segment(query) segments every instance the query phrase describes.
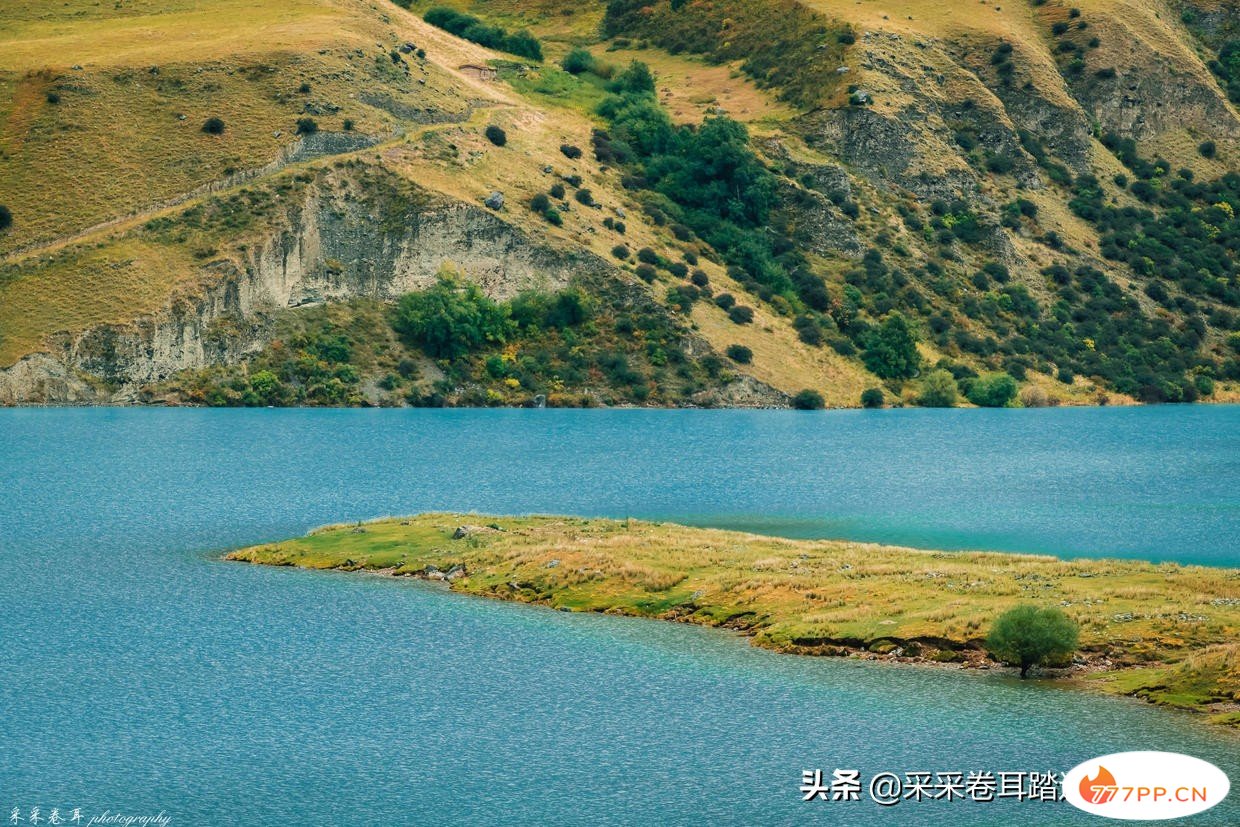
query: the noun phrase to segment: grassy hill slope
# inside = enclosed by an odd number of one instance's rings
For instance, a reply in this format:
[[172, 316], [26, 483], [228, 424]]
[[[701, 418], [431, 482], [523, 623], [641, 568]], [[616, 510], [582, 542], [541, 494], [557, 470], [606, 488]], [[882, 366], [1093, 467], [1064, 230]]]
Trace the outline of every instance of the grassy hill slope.
[[[1235, 178], [1240, 126], [1226, 79], [1234, 10], [1112, 0], [1003, 7], [959, 1], [839, 4], [808, 0], [699, 0], [687, 3], [449, 2], [493, 25], [530, 30], [542, 41], [543, 63], [483, 48], [422, 21], [430, 3], [299, 0], [254, 10], [233, 0], [95, 5], [75, 0], [52, 9], [25, 2], [0, 22], [0, 201], [13, 215], [0, 240], [0, 400], [247, 400], [250, 363], [276, 365], [268, 351], [301, 325], [282, 316], [325, 301], [392, 301], [451, 270], [503, 302], [522, 290], [561, 290], [588, 259], [586, 289], [614, 308], [613, 283], [677, 334], [674, 358], [627, 328], [629, 312], [602, 314], [621, 329], [597, 333], [521, 375], [478, 367], [532, 343], [482, 343], [459, 370], [406, 339], [422, 379], [399, 382], [366, 372], [394, 361], [367, 355], [347, 400], [380, 405], [422, 400], [522, 403], [550, 391], [565, 403], [779, 404], [806, 388], [835, 405], [855, 405], [866, 387], [902, 404], [931, 401], [927, 376], [945, 371], [959, 401], [1019, 403], [974, 389], [1000, 373], [1015, 377], [1025, 403], [1240, 398], [1237, 324], [1240, 184]], [[735, 222], [671, 178], [688, 125], [733, 122], [748, 127], [735, 151], [752, 160], [764, 208]], [[633, 60], [654, 69], [650, 101], [668, 120], [657, 152], [642, 145], [616, 83]], [[911, 333], [895, 368], [887, 336], [897, 315]], [[591, 52], [593, 68], [569, 74], [557, 65], [574, 48]], [[540, 194], [555, 208], [556, 222], [528, 206]], [[465, 65], [496, 66], [498, 80], [479, 79]], [[683, 170], [705, 189], [716, 171]], [[622, 354], [637, 360], [637, 375], [614, 367]], [[751, 307], [752, 322], [733, 319], [732, 304]], [[483, 136], [488, 125], [504, 129], [502, 147]], [[302, 383], [288, 399], [313, 402]], [[481, 206], [492, 193], [503, 194], [503, 207]], [[619, 151], [601, 150], [597, 130]]]

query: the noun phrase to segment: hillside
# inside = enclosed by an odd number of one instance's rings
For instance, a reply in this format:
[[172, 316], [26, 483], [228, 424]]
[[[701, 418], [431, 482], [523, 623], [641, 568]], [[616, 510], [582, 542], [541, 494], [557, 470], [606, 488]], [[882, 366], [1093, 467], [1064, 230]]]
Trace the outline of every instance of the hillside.
[[1234, 3], [1086, 2], [1021, 4], [759, 0], [581, 3], [448, 2], [478, 20], [430, 12], [432, 3], [301, 0], [254, 9], [235, 0], [95, 3], [73, 0], [53, 8], [21, 2], [0, 21], [0, 229], [0, 403], [112, 401], [218, 404], [534, 404], [785, 405], [857, 405], [867, 387], [900, 404], [1029, 404], [1240, 399], [1240, 175], [1240, 13]]

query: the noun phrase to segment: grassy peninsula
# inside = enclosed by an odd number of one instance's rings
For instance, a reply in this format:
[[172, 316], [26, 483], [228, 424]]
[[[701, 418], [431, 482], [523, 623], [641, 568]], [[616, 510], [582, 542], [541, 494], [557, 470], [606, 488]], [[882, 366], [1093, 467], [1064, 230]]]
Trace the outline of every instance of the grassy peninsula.
[[232, 551], [226, 559], [263, 564], [357, 571], [440, 580], [463, 593], [545, 605], [562, 610], [603, 612], [696, 623], [741, 631], [757, 645], [788, 653], [931, 662], [958, 667], [999, 668], [985, 653], [984, 640], [990, 623], [1007, 608], [1026, 603], [1059, 607], [1080, 625], [1080, 651], [1053, 673], [1081, 684], [1209, 714], [1214, 722], [1240, 726], [1240, 570], [1116, 560], [1069, 560], [1026, 554], [927, 551], [844, 541], [799, 541], [660, 523], [546, 516], [500, 517], [435, 513], [320, 528], [301, 538]]

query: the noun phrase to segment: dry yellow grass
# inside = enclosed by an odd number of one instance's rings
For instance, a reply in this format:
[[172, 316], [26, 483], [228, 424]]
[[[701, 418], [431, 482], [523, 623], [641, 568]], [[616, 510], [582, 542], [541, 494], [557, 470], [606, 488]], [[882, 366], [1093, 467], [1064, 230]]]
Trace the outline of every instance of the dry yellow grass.
[[[78, 333], [99, 322], [124, 322], [163, 306], [180, 286], [196, 284], [201, 263], [186, 252], [152, 248], [126, 234], [147, 217], [169, 212], [159, 206], [232, 172], [263, 166], [289, 145], [297, 118], [313, 112], [322, 129], [336, 132], [350, 118], [357, 131], [389, 139], [367, 154], [419, 185], [474, 204], [496, 189], [506, 196], [505, 217], [540, 241], [589, 250], [610, 261], [612, 246], [648, 247], [679, 261], [682, 245], [646, 221], [613, 170], [600, 170], [589, 150], [589, 133], [598, 122], [578, 97], [562, 101], [460, 74], [458, 66], [502, 57], [423, 23], [418, 13], [376, 0], [300, 0], [256, 6], [236, 0], [131, 0], [119, 5], [70, 0], [53, 6], [22, 1], [0, 19], [0, 201], [14, 209], [15, 225], [0, 240], [11, 268], [0, 276], [0, 366], [43, 346], [58, 332]], [[812, 0], [808, 4], [865, 31], [896, 32], [904, 39], [864, 38], [855, 46], [894, 65], [926, 93], [952, 98], [972, 97], [1007, 121], [996, 99], [943, 48], [942, 38], [1012, 39], [1045, 94], [1071, 104], [1047, 47], [1050, 15], [1066, 13], [1060, 7], [994, 6], [963, 0], [847, 3]], [[716, 291], [730, 291], [759, 311], [754, 325], [737, 326], [713, 305], [695, 306], [691, 321], [717, 351], [741, 343], [755, 352], [747, 372], [785, 392], [819, 389], [831, 405], [856, 405], [861, 390], [878, 383], [855, 361], [801, 343], [785, 318], [756, 305], [715, 265], [702, 261]], [[641, 58], [656, 70], [660, 96], [679, 120], [694, 121], [716, 105], [764, 134], [792, 113], [730, 66], [714, 66], [656, 49], [610, 52], [592, 47], [613, 64]], [[462, 2], [456, 6], [472, 8], [510, 26], [520, 17], [545, 39], [550, 60], [594, 36], [602, 5], [580, 7], [562, 0]], [[581, 175], [601, 209], [571, 203], [562, 228], [553, 227], [527, 209], [528, 200], [568, 174]], [[1096, 236], [1048, 192], [1035, 193], [1043, 223], [1080, 249], [1096, 249]], [[454, 117], [470, 116], [464, 123], [422, 127], [362, 98], [362, 92], [380, 92], [400, 104]], [[1143, 6], [1122, 21], [1144, 42], [1161, 49], [1174, 24], [1158, 20]], [[389, 51], [408, 40], [427, 50], [425, 66], [413, 60], [407, 79], [386, 60]], [[931, 175], [964, 163], [948, 148], [924, 155]], [[492, 147], [479, 133], [488, 122], [502, 125], [510, 136], [506, 148]], [[879, 107], [896, 108], [909, 97], [897, 82], [879, 96]], [[1086, 0], [1083, 13], [1125, 11], [1124, 0]], [[1178, 154], [1194, 154], [1191, 134], [1161, 135]], [[1083, 382], [1058, 394], [1066, 401], [1092, 401], [1092, 390]], [[200, 125], [209, 116], [222, 116], [228, 127], [222, 136], [204, 135]], [[627, 232], [623, 237], [601, 225], [623, 209]], [[110, 225], [67, 244], [66, 239], [134, 212], [143, 217]], [[1017, 243], [1040, 266], [1049, 254], [1041, 245]], [[561, 143], [582, 147], [585, 157], [571, 161], [559, 152]], [[815, 156], [794, 140], [788, 142], [793, 155]], [[1196, 169], [1221, 167], [1226, 162], [1198, 160]], [[945, 84], [934, 92], [931, 78], [941, 71]], [[653, 288], [660, 298], [670, 282], [665, 278]], [[878, 231], [866, 216], [862, 236]], [[1099, 148], [1101, 163], [1118, 163]]]
[[194, 272], [190, 252], [186, 249], [146, 243], [128, 238], [111, 245], [87, 249], [67, 259], [53, 257], [44, 268], [34, 269], [16, 289], [0, 288], [0, 365], [9, 364], [44, 341], [47, 336], [62, 331], [82, 331], [97, 324], [129, 322], [138, 314], [153, 312], [163, 306], [177, 285], [185, 282]]
[[[342, 36], [350, 37], [348, 22], [360, 5], [346, 0], [287, 0], [277, 3], [255, 3], [242, 0], [129, 0], [125, 3], [107, 4], [84, 0], [69, 0], [58, 3], [16, 2], [7, 4], [0, 25], [0, 69], [14, 71], [48, 68], [64, 69], [73, 65], [132, 66], [217, 59], [221, 56], [249, 52], [262, 54], [285, 49], [308, 52], [331, 45], [339, 45]], [[359, 36], [355, 36], [356, 45], [364, 45]]]
[[694, 57], [672, 55], [660, 49], [624, 50], [607, 51], [599, 45], [592, 50], [598, 59], [622, 66], [634, 60], [645, 62], [656, 75], [659, 100], [677, 123], [698, 123], [707, 114], [720, 110], [732, 118], [747, 123], [766, 120], [785, 120], [795, 113], [791, 107], [778, 101], [771, 93], [760, 89], [739, 70], [739, 62], [714, 66]]
[[[25, 14], [0, 24], [0, 201], [13, 209], [14, 225], [0, 240], [0, 254], [46, 242], [123, 214], [151, 207], [234, 172], [265, 166], [294, 141], [298, 118], [312, 116], [324, 131], [341, 131], [347, 118], [356, 132], [383, 135], [409, 128], [393, 111], [402, 106], [448, 118], [463, 115], [472, 100], [502, 100], [499, 88], [464, 77], [455, 70], [462, 62], [486, 60], [489, 53], [449, 36], [396, 7], [381, 9], [359, 0], [305, 0], [257, 7], [232, 0], [211, 0], [201, 3], [148, 4], [109, 13], [83, 3], [37, 15], [24, 5]], [[388, 59], [388, 52], [405, 41], [418, 41], [429, 53], [425, 63], [409, 56], [407, 74]], [[223, 135], [205, 135], [200, 128], [208, 117], [221, 117], [227, 127]], [[112, 47], [108, 40], [113, 34], [127, 46]]]

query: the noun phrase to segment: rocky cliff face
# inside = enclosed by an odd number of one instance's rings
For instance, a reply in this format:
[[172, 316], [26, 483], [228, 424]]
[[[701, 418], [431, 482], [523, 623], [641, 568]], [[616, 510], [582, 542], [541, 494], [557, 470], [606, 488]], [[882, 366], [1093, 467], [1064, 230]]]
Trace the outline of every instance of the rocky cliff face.
[[160, 381], [181, 370], [235, 361], [267, 343], [269, 328], [266, 320], [274, 310], [359, 297], [389, 299], [431, 285], [444, 265], [458, 268], [494, 298], [507, 298], [526, 288], [564, 287], [573, 273], [609, 271], [610, 265], [587, 252], [562, 253], [535, 243], [499, 215], [480, 206], [417, 194], [367, 198], [348, 169], [323, 172], [305, 191], [303, 200], [287, 209], [274, 225], [235, 253], [202, 265], [201, 290], [184, 290], [158, 312], [122, 325], [101, 325], [76, 336], [60, 336], [46, 352], [31, 355], [0, 371], [0, 404], [127, 401], [141, 385]]

